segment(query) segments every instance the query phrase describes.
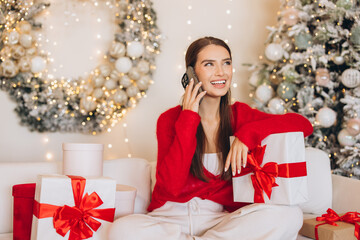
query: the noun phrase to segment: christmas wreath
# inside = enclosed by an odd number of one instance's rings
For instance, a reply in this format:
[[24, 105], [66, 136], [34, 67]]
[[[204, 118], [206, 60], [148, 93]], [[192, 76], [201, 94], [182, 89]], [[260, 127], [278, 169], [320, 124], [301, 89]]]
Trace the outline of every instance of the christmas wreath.
[[156, 15], [150, 0], [118, 0], [112, 3], [116, 10], [116, 23], [119, 27], [103, 62], [86, 77], [77, 77], [66, 79], [56, 79], [46, 74], [47, 62], [46, 54], [42, 54], [32, 33], [41, 29], [42, 24], [35, 19], [35, 16], [51, 5], [44, 2], [7, 0], [1, 2], [0, 17], [0, 88], [9, 93], [11, 97], [17, 104], [15, 110], [21, 120], [21, 124], [27, 126], [31, 131], [46, 132], [79, 132], [95, 134], [105, 131], [109, 131], [126, 113], [129, 109], [135, 107], [137, 102], [143, 97], [152, 81], [152, 74], [155, 68], [155, 56], [160, 52], [160, 32], [156, 25]]

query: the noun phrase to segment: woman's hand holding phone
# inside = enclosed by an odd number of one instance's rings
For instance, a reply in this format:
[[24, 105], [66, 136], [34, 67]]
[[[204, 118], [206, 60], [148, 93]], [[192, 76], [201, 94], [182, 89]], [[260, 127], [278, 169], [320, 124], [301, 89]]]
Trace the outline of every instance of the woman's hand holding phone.
[[231, 164], [232, 175], [234, 176], [237, 172], [239, 174], [241, 171], [241, 167], [245, 167], [247, 162], [247, 158], [248, 148], [245, 144], [236, 137], [232, 144], [225, 163], [225, 173], [229, 168]]
[[194, 86], [194, 81], [195, 80], [191, 79], [189, 84], [186, 86], [185, 90], [185, 94], [183, 100], [182, 106], [183, 110], [190, 110], [198, 113], [200, 100], [205, 96], [206, 92], [207, 91], [202, 91], [202, 92], [198, 94], [199, 88], [200, 88], [202, 83], [200, 82]]

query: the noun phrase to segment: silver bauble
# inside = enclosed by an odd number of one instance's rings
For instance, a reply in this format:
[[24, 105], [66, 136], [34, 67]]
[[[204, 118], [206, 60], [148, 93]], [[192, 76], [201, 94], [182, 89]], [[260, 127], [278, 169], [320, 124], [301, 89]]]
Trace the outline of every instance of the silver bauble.
[[341, 77], [341, 81], [346, 87], [350, 88], [354, 88], [360, 85], [360, 71], [356, 69], [352, 68], [354, 69], [349, 68], [351, 69], [347, 69], [342, 73]]
[[137, 67], [138, 71], [143, 74], [147, 74], [149, 72], [150, 68], [150, 64], [149, 62], [145, 60], [142, 60], [138, 62]]
[[285, 106], [284, 108], [285, 102], [283, 100], [277, 97], [275, 97], [269, 101], [268, 106], [269, 109], [272, 114], [283, 114], [285, 110]]
[[112, 90], [116, 88], [118, 86], [116, 81], [115, 81], [111, 79], [107, 80], [106, 80], [104, 84], [104, 85], [108, 90]]
[[92, 93], [94, 89], [94, 87], [90, 84], [86, 84], [84, 85], [83, 86], [83, 91], [80, 92], [81, 96], [79, 97], [85, 97], [91, 94], [92, 94]]
[[1, 63], [2, 69], [2, 76], [10, 78], [16, 76], [18, 72], [18, 67], [14, 61], [8, 59]]
[[99, 99], [103, 96], [104, 93], [102, 89], [100, 88], [96, 88], [93, 92], [93, 94], [92, 94], [94, 98]]
[[36, 55], [37, 53], [37, 48], [34, 46], [26, 49], [26, 54], [32, 56], [32, 55]]
[[127, 103], [128, 97], [125, 91], [120, 89], [118, 89], [113, 96], [113, 98], [114, 102], [118, 104], [125, 105]]
[[24, 47], [23, 47], [20, 45], [13, 45], [11, 49], [11, 56], [15, 59], [19, 59], [24, 56], [26, 52], [25, 51]]
[[121, 73], [126, 73], [131, 69], [132, 65], [132, 60], [131, 62], [130, 58], [126, 57], [120, 57], [120, 58], [116, 60], [115, 65], [116, 70]]
[[143, 76], [138, 80], [136, 82], [137, 87], [141, 90], [147, 90], [151, 80], [150, 76], [146, 75]]
[[265, 50], [265, 55], [269, 60], [273, 61], [277, 61], [283, 58], [284, 50], [280, 44], [272, 43], [268, 45]]
[[20, 34], [16, 31], [11, 31], [8, 35], [8, 42], [10, 45], [14, 45], [18, 43], [19, 42]]
[[117, 70], [113, 70], [110, 74], [109, 78], [110, 76], [110, 80], [111, 79], [115, 81], [119, 81], [121, 76], [119, 72]]
[[263, 85], [258, 86], [255, 92], [255, 95], [256, 99], [263, 103], [265, 103], [269, 101], [272, 97], [274, 95], [274, 91], [272, 87], [271, 86], [266, 84], [261, 84]]
[[21, 45], [26, 48], [30, 48], [32, 45], [33, 39], [31, 35], [29, 34], [21, 34], [20, 36], [20, 40], [19, 40]]
[[96, 109], [97, 105], [97, 104], [94, 98], [90, 96], [89, 96], [82, 98], [80, 101], [80, 107], [86, 111], [88, 112], [93, 111]]
[[144, 46], [141, 42], [135, 41], [131, 41], [133, 42], [129, 42], [127, 46], [127, 56], [135, 58], [141, 57], [144, 52]]
[[11, 53], [12, 49], [9, 45], [5, 45], [1, 50], [0, 55], [1, 53], [1, 57], [6, 59], [7, 58], [11, 57]]
[[133, 67], [133, 69], [132, 67], [128, 73], [128, 75], [131, 79], [135, 80], [138, 80], [141, 76], [141, 75], [137, 68], [135, 67]]
[[31, 67], [31, 61], [30, 57], [26, 56], [24, 57], [23, 57], [19, 60], [18, 65], [19, 68], [21, 72], [26, 72], [30, 71]]
[[98, 76], [94, 76], [92, 80], [92, 82], [96, 88], [99, 88], [103, 86], [105, 81], [105, 78], [103, 76], [99, 75]]
[[345, 61], [344, 57], [340, 55], [337, 55], [333, 57], [333, 62], [337, 65], [342, 65]]
[[139, 90], [136, 86], [132, 85], [133, 86], [128, 87], [126, 90], [127, 95], [130, 97], [136, 97], [139, 92]]
[[110, 56], [114, 57], [115, 58], [119, 58], [125, 56], [126, 50], [126, 48], [124, 44], [119, 42], [113, 42], [110, 48], [109, 52]]
[[128, 77], [130, 76], [124, 75], [123, 75], [120, 80], [120, 85], [124, 87], [125, 88], [127, 88], [132, 85], [132, 82], [130, 78]]
[[112, 67], [108, 64], [103, 64], [99, 66], [98, 65], [98, 69], [100, 73], [103, 77], [105, 77], [109, 76], [112, 70]]
[[319, 124], [319, 125], [323, 127], [328, 128], [335, 124], [337, 115], [335, 111], [330, 108], [327, 107], [323, 107], [317, 112], [316, 116], [316, 120]]
[[356, 142], [356, 141], [355, 137], [350, 134], [346, 128], [343, 128], [338, 134], [337, 138], [340, 144], [340, 145], [345, 146], [353, 146]]
[[36, 56], [31, 59], [31, 72], [35, 73], [39, 73], [43, 71], [44, 69], [45, 71], [46, 65], [46, 60], [43, 58], [39, 56]]
[[30, 33], [32, 29], [32, 27], [30, 23], [26, 21], [22, 21], [18, 23], [16, 27], [19, 32], [22, 33]]

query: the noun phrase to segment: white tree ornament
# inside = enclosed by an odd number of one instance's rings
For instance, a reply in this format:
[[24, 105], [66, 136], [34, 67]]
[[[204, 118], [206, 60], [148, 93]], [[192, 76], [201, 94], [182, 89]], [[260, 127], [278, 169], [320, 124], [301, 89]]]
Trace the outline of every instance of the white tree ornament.
[[316, 115], [316, 119], [320, 125], [321, 126], [326, 128], [330, 127], [335, 123], [336, 119], [336, 112], [330, 108], [326, 107], [324, 107], [320, 109]]
[[268, 45], [265, 50], [265, 55], [269, 60], [273, 61], [277, 61], [283, 58], [284, 50], [280, 44], [272, 43]]
[[349, 88], [354, 88], [358, 86], [359, 86], [360, 82], [360, 73], [358, 70], [354, 69], [348, 69], [344, 71], [341, 76], [341, 80], [344, 85]]

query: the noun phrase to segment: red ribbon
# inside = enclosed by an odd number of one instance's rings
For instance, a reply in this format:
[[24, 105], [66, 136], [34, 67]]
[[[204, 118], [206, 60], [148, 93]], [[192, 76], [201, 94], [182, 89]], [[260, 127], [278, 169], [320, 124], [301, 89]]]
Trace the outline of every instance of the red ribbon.
[[356, 212], [348, 212], [344, 214], [344, 215], [340, 217], [335, 211], [330, 208], [326, 211], [328, 212], [320, 217], [316, 217], [316, 221], [326, 221], [323, 223], [317, 224], [315, 227], [315, 236], [316, 240], [320, 239], [319, 238], [318, 233], [318, 227], [325, 224], [329, 224], [335, 226], [339, 226], [334, 222], [340, 221], [349, 223], [355, 225], [355, 229], [354, 234], [357, 239], [360, 240], [360, 225], [357, 223], [360, 222], [360, 213]]
[[96, 192], [92, 192], [89, 196], [87, 192], [83, 197], [84, 190], [86, 183], [86, 179], [78, 176], [67, 176], [71, 178], [71, 182], [73, 193], [75, 206], [71, 207], [66, 205], [62, 206], [59, 206], [47, 204], [41, 204], [35, 200], [33, 214], [38, 218], [44, 218], [53, 217], [53, 225], [57, 233], [64, 237], [70, 230], [69, 240], [75, 240], [86, 239], [93, 236], [93, 231], [91, 230], [97, 231], [101, 225], [101, 223], [93, 218], [101, 219], [112, 223], [114, 219], [115, 208], [99, 209], [95, 209], [103, 204], [103, 202]]
[[247, 164], [246, 168], [242, 169], [241, 174], [234, 177], [241, 176], [252, 173], [251, 178], [255, 193], [254, 194], [254, 203], [265, 203], [263, 193], [264, 191], [270, 200], [272, 192], [272, 188], [278, 186], [274, 180], [278, 177], [289, 178], [298, 177], [302, 177], [307, 175], [306, 162], [287, 163], [282, 164], [278, 164], [275, 162], [269, 162], [265, 164], [261, 167], [262, 162], [266, 147], [266, 146], [257, 146], [247, 157]]

